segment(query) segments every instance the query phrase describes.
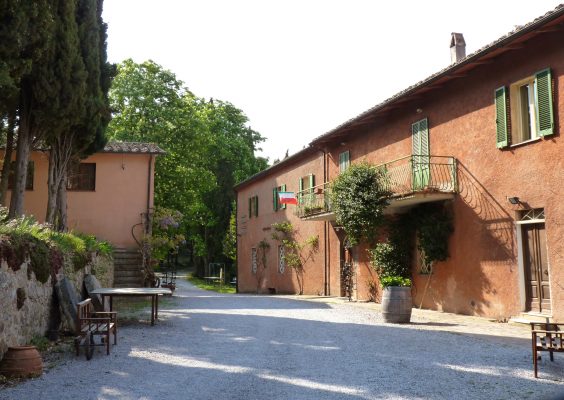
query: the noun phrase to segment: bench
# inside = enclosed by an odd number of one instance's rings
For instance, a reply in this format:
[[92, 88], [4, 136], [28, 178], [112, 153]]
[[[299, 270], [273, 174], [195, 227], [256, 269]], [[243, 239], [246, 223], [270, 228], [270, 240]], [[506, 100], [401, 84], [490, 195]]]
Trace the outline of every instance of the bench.
[[[110, 334], [113, 333], [115, 346], [117, 343], [117, 312], [95, 312], [90, 298], [89, 298], [78, 303], [77, 304], [76, 336], [74, 341], [75, 345], [76, 355], [79, 356], [81, 346], [85, 347], [85, 352], [87, 360], [91, 359], [93, 352], [93, 346], [106, 346], [107, 355], [110, 355]], [[95, 344], [94, 336], [102, 336], [101, 344]]]
[[538, 352], [547, 351], [550, 353], [550, 360], [554, 362], [554, 352], [564, 352], [564, 324], [558, 323], [547, 323], [531, 322], [532, 336], [532, 349], [533, 355], [534, 375], [536, 379], [538, 376], [538, 359], [541, 358]]

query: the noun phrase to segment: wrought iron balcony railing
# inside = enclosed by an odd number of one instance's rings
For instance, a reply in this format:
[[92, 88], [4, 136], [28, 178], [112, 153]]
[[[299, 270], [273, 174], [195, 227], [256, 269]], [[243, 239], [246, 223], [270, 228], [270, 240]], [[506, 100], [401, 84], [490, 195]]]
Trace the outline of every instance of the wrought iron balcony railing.
[[[442, 156], [411, 155], [377, 166], [385, 171], [385, 178], [382, 183], [387, 190], [391, 193], [390, 200], [403, 198], [419, 193], [427, 194], [438, 193], [454, 193], [458, 192], [457, 173], [457, 161], [454, 157]], [[298, 203], [296, 213], [301, 219], [322, 214], [328, 214], [332, 212], [329, 182], [297, 192]]]

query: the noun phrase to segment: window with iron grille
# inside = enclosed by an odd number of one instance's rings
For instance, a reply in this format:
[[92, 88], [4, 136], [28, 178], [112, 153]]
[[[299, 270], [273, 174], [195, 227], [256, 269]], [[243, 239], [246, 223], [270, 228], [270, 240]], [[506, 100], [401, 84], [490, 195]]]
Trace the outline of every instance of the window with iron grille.
[[96, 179], [96, 163], [80, 163], [78, 164], [73, 164], [69, 169], [68, 173], [67, 186], [67, 190], [72, 191], [95, 191]]
[[283, 245], [279, 245], [278, 248], [278, 269], [279, 273], [284, 273], [285, 271], [285, 249]]
[[257, 250], [256, 248], [252, 248], [251, 251], [251, 272], [254, 274], [256, 274], [257, 270]]

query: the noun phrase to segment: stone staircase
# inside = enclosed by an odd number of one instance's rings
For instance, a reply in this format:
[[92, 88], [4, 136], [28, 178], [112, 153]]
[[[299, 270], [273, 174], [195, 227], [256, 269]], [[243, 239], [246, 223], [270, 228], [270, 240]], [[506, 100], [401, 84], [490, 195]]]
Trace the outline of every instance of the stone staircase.
[[133, 248], [131, 249], [115, 249], [113, 254], [114, 258], [114, 287], [142, 287], [144, 278], [143, 279], [142, 256], [138, 249]]

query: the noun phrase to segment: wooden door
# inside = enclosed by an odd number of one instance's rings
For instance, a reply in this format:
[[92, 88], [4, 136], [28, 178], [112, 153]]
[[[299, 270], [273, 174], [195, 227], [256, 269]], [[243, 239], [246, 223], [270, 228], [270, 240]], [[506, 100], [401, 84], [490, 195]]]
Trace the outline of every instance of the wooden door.
[[527, 311], [543, 313], [549, 313], [551, 308], [550, 289], [546, 241], [545, 226], [542, 222], [541, 224], [527, 224], [523, 225], [523, 239], [525, 268], [527, 303]]

